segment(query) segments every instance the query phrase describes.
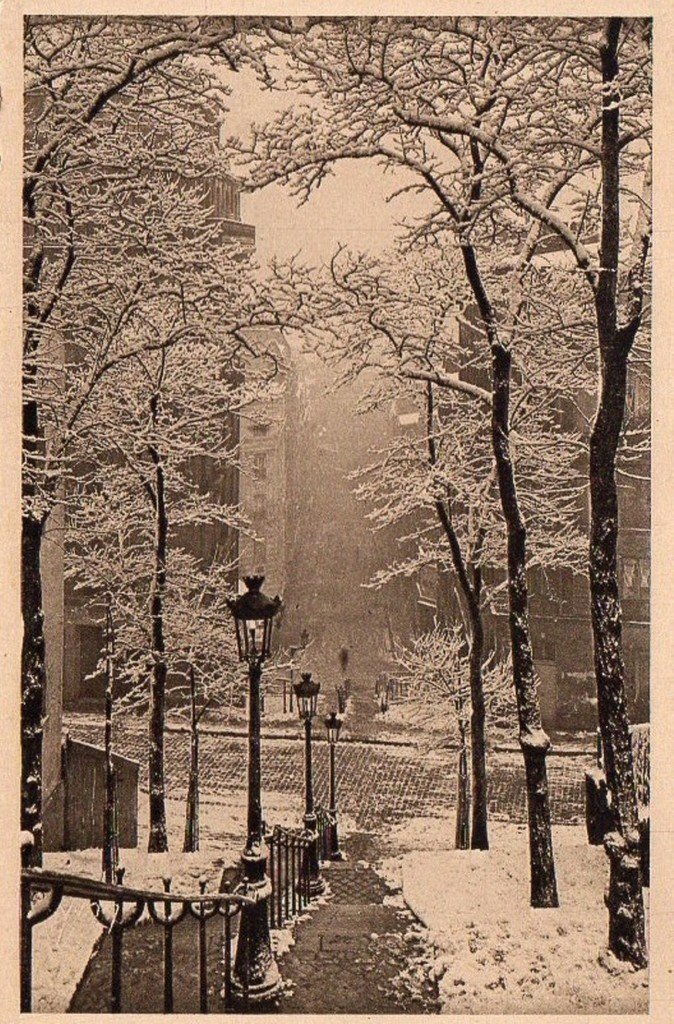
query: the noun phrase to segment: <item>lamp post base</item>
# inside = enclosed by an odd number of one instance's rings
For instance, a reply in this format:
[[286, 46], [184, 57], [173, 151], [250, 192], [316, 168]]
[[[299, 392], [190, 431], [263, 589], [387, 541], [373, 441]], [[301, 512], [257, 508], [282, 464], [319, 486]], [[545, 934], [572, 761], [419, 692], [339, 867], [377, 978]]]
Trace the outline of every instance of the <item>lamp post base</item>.
[[[282, 981], [278, 967], [274, 961], [273, 970], [269, 970], [264, 980], [248, 985], [248, 1002], [261, 1004], [271, 1002], [277, 998], [282, 988]], [[246, 990], [238, 979], [233, 976], [232, 983], [232, 991], [238, 1003], [246, 1000]]]
[[309, 893], [311, 898], [321, 895], [325, 890], [325, 881], [321, 875], [318, 854], [318, 843], [317, 820], [315, 814], [311, 813], [306, 813], [304, 817], [304, 824], [306, 836], [310, 839], [311, 843], [307, 851], [309, 878]]
[[268, 902], [272, 889], [270, 880], [266, 874], [267, 859], [259, 847], [248, 847], [242, 857], [244, 878], [243, 892], [257, 901], [253, 904], [242, 905], [232, 984], [233, 991], [238, 998], [247, 998], [249, 1002], [260, 1003], [272, 1000], [280, 992], [282, 981], [278, 966], [272, 952], [268, 918]]
[[333, 822], [328, 827], [327, 833], [328, 837], [328, 850], [324, 858], [329, 861], [343, 861], [346, 859], [344, 854], [339, 848], [339, 843], [336, 818], [336, 813], [334, 809], [329, 809], [328, 812]]
[[309, 893], [311, 898], [321, 895], [325, 890], [325, 882], [323, 878], [319, 876], [317, 879], [310, 879], [309, 888]]

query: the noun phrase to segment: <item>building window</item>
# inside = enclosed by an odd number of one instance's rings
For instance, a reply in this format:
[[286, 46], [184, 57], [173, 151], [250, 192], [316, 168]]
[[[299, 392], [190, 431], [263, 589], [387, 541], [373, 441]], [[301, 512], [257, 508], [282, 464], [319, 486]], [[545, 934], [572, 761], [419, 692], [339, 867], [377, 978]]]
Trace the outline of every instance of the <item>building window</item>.
[[634, 598], [647, 598], [650, 590], [650, 568], [649, 561], [644, 558], [623, 558], [622, 563], [622, 587], [624, 596]]
[[266, 572], [267, 550], [267, 546], [265, 540], [255, 540], [253, 543], [253, 550], [252, 554], [253, 560], [253, 571], [258, 574], [263, 574]]
[[253, 455], [252, 464], [252, 473], [254, 481], [262, 481], [267, 479], [267, 457], [265, 453], [257, 453]]
[[641, 420], [647, 417], [650, 410], [650, 389], [648, 381], [641, 375], [631, 375], [628, 382], [626, 401], [628, 410], [630, 415], [637, 420]]
[[271, 425], [268, 421], [253, 421], [250, 425], [251, 432], [262, 435], [269, 433]]
[[257, 522], [261, 522], [266, 518], [267, 508], [266, 494], [263, 492], [256, 492], [251, 496], [250, 505], [250, 512], [255, 518]]
[[536, 661], [551, 662], [556, 662], [556, 644], [542, 635], [534, 641], [534, 653]]
[[94, 698], [103, 695], [106, 683], [104, 675], [100, 668], [100, 660], [103, 656], [104, 646], [104, 632], [100, 626], [80, 623], [75, 626], [79, 643], [79, 668], [77, 690], [77, 696], [81, 698]]
[[636, 650], [633, 655], [633, 673], [634, 695], [635, 701], [642, 700], [648, 695], [649, 689], [649, 657], [648, 653], [640, 650]]

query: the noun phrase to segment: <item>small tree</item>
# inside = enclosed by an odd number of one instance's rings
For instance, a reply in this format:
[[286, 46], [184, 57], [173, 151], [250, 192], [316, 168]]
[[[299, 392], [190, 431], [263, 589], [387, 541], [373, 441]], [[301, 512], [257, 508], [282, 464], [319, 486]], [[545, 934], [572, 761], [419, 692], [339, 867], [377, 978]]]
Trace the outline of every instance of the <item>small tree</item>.
[[[456, 729], [459, 743], [456, 823], [456, 847], [463, 850], [469, 847], [470, 825], [470, 789], [466, 757], [470, 746], [470, 659], [463, 630], [456, 624], [452, 626], [436, 625], [432, 631], [419, 635], [410, 646], [396, 645], [395, 660], [401, 680], [407, 684], [405, 700], [416, 722], [436, 730], [440, 726], [444, 737]], [[509, 666], [496, 662], [492, 654], [487, 660], [484, 673], [485, 712], [491, 728], [512, 732], [516, 721], [516, 709]]]

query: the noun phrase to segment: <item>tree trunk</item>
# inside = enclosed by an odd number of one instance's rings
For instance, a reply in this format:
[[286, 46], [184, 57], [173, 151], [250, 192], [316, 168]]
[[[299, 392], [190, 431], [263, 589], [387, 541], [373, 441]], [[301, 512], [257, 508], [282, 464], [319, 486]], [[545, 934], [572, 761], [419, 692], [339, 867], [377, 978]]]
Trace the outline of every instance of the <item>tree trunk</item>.
[[199, 738], [198, 727], [196, 723], [191, 727], [190, 738], [190, 760], [186, 808], [186, 818], [184, 844], [183, 848], [184, 852], [195, 852], [199, 850]]
[[168, 531], [168, 519], [166, 507], [164, 473], [158, 452], [152, 447], [151, 453], [155, 468], [155, 562], [151, 598], [152, 640], [154, 662], [152, 670], [150, 690], [149, 737], [149, 852], [162, 852], [168, 850], [165, 802], [164, 752], [164, 740], [167, 670], [164, 631], [164, 601], [166, 582], [166, 566]]
[[601, 370], [600, 398], [590, 440], [590, 593], [599, 722], [614, 828], [606, 837], [605, 844], [611, 865], [607, 905], [609, 913], [609, 947], [617, 957], [643, 967], [647, 961], [639, 843], [638, 817], [632, 753], [625, 696], [622, 633], [622, 613], [618, 582], [618, 498], [615, 474], [616, 455], [623, 423], [627, 382], [627, 361], [641, 317], [641, 304], [638, 299], [636, 315], [626, 328], [618, 327], [617, 282], [620, 240], [620, 150], [619, 145], [620, 107], [618, 51], [622, 19], [607, 19], [601, 51], [602, 81], [602, 213], [600, 262], [595, 299]]
[[106, 612], [106, 674], [104, 742], [105, 756], [105, 790], [103, 868], [105, 881], [111, 883], [115, 880], [118, 863], [118, 845], [116, 785], [116, 774], [113, 761], [112, 742], [113, 709], [114, 693], [114, 668], [113, 664], [114, 636], [110, 600], [109, 597]]
[[559, 906], [554, 863], [546, 763], [546, 756], [551, 742], [542, 727], [533, 660], [528, 614], [528, 589], [526, 575], [526, 530], [519, 508], [509, 442], [509, 403], [511, 355], [497, 340], [492, 339], [492, 440], [497, 470], [501, 502], [507, 529], [509, 620], [514, 682], [517, 701], [520, 741], [525, 767], [528, 812], [531, 882], [531, 906], [536, 907], [554, 907]]
[[[452, 521], [451, 504], [438, 499], [435, 503], [437, 515], [445, 533], [450, 549], [453, 567], [467, 608], [469, 624], [468, 628], [470, 649], [469, 666], [471, 701], [471, 746], [472, 814], [471, 848], [485, 850], [489, 849], [488, 830], [488, 792], [486, 768], [486, 720], [482, 668], [484, 652], [484, 632], [480, 605], [482, 577], [480, 568], [474, 563], [472, 572], [473, 580], [471, 584], [463, 553]], [[433, 385], [429, 382], [426, 388], [426, 408], [429, 461], [431, 466], [435, 466], [438, 460], [434, 432], [434, 408]], [[481, 539], [477, 545], [477, 556], [481, 551]]]
[[509, 620], [514, 685], [517, 701], [520, 743], [524, 759], [527, 795], [530, 865], [531, 906], [536, 907], [555, 907], [559, 905], [554, 862], [546, 762], [550, 741], [543, 729], [535, 677], [528, 614], [528, 589], [526, 575], [526, 531], [518, 501], [510, 449], [509, 418], [511, 354], [499, 341], [494, 311], [483, 285], [475, 252], [470, 244], [464, 242], [461, 247], [467, 278], [476, 301], [492, 355], [491, 439], [497, 473], [499, 492], [507, 533]]
[[460, 746], [458, 762], [457, 785], [457, 797], [455, 843], [455, 848], [463, 850], [468, 849], [470, 845], [470, 791], [468, 777], [466, 733], [465, 728], [460, 728]]
[[469, 659], [469, 673], [471, 700], [471, 713], [470, 722], [471, 744], [472, 808], [471, 849], [489, 850], [488, 825], [488, 794], [486, 760], [486, 718], [482, 669], [484, 653], [484, 632], [480, 610], [469, 608], [471, 628]]
[[194, 670], [190, 666], [190, 758], [186, 810], [185, 834], [183, 848], [184, 852], [196, 852], [199, 848], [199, 737]]
[[40, 560], [43, 523], [35, 519], [29, 514], [24, 514], [22, 521], [22, 571], [21, 594], [23, 629], [21, 671], [22, 676], [21, 719], [21, 829], [31, 833], [35, 839], [31, 861], [36, 866], [42, 864], [42, 755], [44, 702], [46, 683], [45, 648]]
[[602, 382], [600, 400], [590, 442], [590, 494], [591, 498], [590, 577], [592, 623], [599, 723], [603, 746], [605, 774], [610, 795], [614, 828], [604, 840], [610, 863], [610, 879], [607, 903], [609, 914], [609, 946], [618, 958], [643, 966], [647, 961], [641, 873], [639, 867], [639, 828], [632, 752], [625, 695], [622, 635], [622, 613], [619, 594], [617, 549], [618, 531], [618, 502], [615, 478], [615, 462], [618, 439], [623, 416], [627, 373], [627, 355], [608, 350], [602, 354]]

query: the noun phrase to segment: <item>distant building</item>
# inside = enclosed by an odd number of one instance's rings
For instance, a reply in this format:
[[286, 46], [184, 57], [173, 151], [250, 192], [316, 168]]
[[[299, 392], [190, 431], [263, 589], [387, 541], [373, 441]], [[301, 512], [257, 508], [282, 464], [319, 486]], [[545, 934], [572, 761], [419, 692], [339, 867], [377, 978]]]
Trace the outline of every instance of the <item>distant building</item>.
[[289, 467], [288, 463], [290, 419], [295, 398], [295, 375], [290, 350], [279, 330], [257, 329], [247, 332], [257, 352], [267, 353], [274, 361], [278, 371], [275, 399], [246, 409], [239, 420], [240, 466], [238, 477], [238, 495], [241, 511], [250, 523], [250, 529], [238, 534], [239, 554], [239, 575], [261, 574], [265, 576], [265, 591], [270, 594], [283, 593], [287, 580], [287, 554], [286, 529]]
[[[66, 710], [86, 710], [100, 707], [104, 697], [104, 678], [94, 672], [104, 646], [101, 609], [83, 592], [75, 593], [71, 584], [65, 583], [65, 638], [63, 660], [63, 705]], [[233, 240], [255, 245], [255, 227], [241, 221], [240, 185], [233, 177], [225, 176], [205, 184], [203, 201], [220, 227], [223, 246]], [[222, 523], [210, 523], [194, 528], [177, 528], [172, 536], [173, 541], [197, 557], [207, 566], [216, 556], [222, 562], [235, 566], [239, 552], [239, 539], [237, 530]], [[209, 492], [224, 504], [235, 506], [239, 500], [239, 470], [232, 464], [223, 464], [207, 456], [191, 458], [189, 469], [191, 478], [199, 489]], [[223, 422], [223, 434], [228, 436], [233, 450], [239, 443], [239, 417], [231, 413]], [[236, 572], [233, 568], [232, 585], [234, 590]]]

